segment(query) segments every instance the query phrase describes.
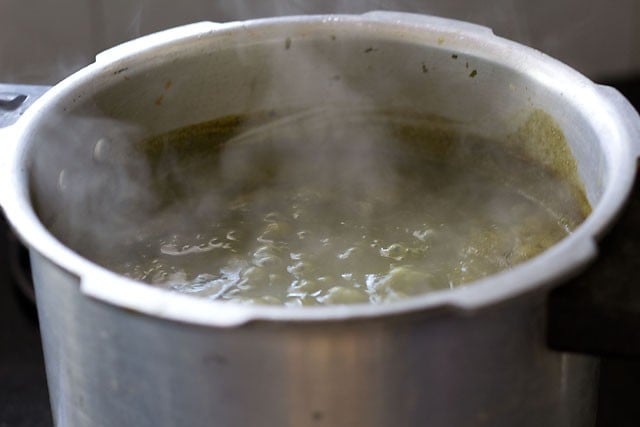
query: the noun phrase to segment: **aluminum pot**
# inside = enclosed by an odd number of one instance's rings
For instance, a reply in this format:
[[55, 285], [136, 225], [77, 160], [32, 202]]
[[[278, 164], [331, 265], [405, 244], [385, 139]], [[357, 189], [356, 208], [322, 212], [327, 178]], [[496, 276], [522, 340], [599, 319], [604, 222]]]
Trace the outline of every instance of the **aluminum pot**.
[[[57, 426], [369, 426], [591, 426], [595, 419], [597, 358], [550, 349], [545, 338], [549, 292], [584, 269], [597, 255], [596, 241], [612, 224], [632, 188], [640, 145], [640, 118], [626, 100], [613, 89], [597, 85], [570, 68], [537, 51], [496, 36], [489, 29], [462, 22], [411, 14], [375, 12], [362, 15], [283, 17], [221, 24], [205, 22], [173, 29], [129, 42], [99, 54], [93, 63], [47, 91], [15, 124], [1, 131], [0, 202], [10, 222], [30, 250], [53, 415]], [[530, 112], [541, 109], [553, 117], [566, 136], [594, 211], [574, 233], [542, 254], [514, 268], [460, 288], [427, 294], [382, 306], [364, 305], [303, 308], [242, 306], [206, 301], [161, 290], [121, 277], [85, 259], [53, 236], [45, 225], [50, 217], [66, 213], [58, 193], [64, 190], [64, 171], [82, 162], [91, 164], [97, 144], [121, 123], [134, 123], [154, 134], [232, 113], [281, 107], [357, 103], [364, 99], [379, 106], [410, 108], [461, 122], [487, 137], [502, 138], [517, 129]], [[100, 119], [86, 127], [82, 118]], [[302, 77], [313, 84], [294, 85]]]

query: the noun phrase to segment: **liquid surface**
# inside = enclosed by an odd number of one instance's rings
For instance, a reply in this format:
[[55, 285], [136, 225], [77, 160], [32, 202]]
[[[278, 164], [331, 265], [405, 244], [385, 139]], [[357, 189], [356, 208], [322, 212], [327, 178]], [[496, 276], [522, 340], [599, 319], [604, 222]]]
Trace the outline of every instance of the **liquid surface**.
[[328, 304], [382, 303], [436, 290], [455, 287], [511, 267], [533, 257], [568, 235], [589, 214], [582, 190], [550, 169], [531, 160], [516, 146], [482, 139], [455, 129], [453, 125], [437, 118], [376, 112], [331, 112], [316, 110], [289, 115], [268, 114], [251, 117], [229, 117], [172, 132], [145, 141], [136, 150], [148, 163], [157, 218], [115, 255], [98, 260], [115, 271], [159, 287], [204, 298], [249, 303], [300, 306]]

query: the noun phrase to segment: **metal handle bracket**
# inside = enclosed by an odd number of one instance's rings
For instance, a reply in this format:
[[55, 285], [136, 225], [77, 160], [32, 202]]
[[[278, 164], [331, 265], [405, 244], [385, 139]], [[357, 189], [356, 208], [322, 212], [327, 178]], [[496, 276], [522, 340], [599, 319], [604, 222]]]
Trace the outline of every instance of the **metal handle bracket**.
[[0, 83], [0, 207], [6, 206], [6, 199], [8, 196], [11, 174], [9, 169], [17, 143], [14, 124], [24, 112], [28, 108], [43, 94], [51, 87], [47, 86], [6, 84]]
[[0, 83], [0, 128], [9, 126], [16, 122], [19, 118], [29, 106], [50, 88], [49, 86], [29, 85], [7, 84]]
[[640, 181], [636, 176], [636, 181], [626, 208], [619, 220], [612, 229], [598, 244], [600, 255], [588, 268], [585, 272], [569, 283], [552, 291], [549, 298], [548, 337], [549, 346], [555, 350], [590, 354], [598, 356], [617, 357], [640, 357], [640, 261], [637, 257], [640, 239]]

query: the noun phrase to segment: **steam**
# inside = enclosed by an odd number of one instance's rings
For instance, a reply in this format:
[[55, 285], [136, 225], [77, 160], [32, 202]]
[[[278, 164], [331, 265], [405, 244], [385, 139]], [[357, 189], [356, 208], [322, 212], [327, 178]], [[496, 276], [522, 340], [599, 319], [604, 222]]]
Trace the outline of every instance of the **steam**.
[[[514, 265], [554, 243], [569, 231], [557, 226], [558, 214], [572, 228], [582, 217], [572, 217], [566, 186], [518, 157], [471, 135], [459, 134], [423, 118], [414, 121], [373, 110], [345, 110], [327, 105], [279, 115], [275, 113], [226, 135], [222, 144], [203, 151], [180, 145], [179, 132], [149, 139], [141, 127], [103, 119], [85, 119], [73, 126], [74, 139], [62, 131], [68, 148], [66, 152], [37, 158], [36, 169], [58, 171], [56, 179], [42, 181], [50, 186], [39, 190], [36, 205], [45, 223], [68, 245], [84, 255], [122, 273], [183, 292], [218, 299], [242, 299], [264, 303], [315, 304], [388, 301], [438, 288], [457, 285]], [[409, 129], [416, 133], [418, 140], [398, 140], [398, 135]], [[86, 139], [100, 134], [87, 160]], [[85, 161], [68, 163], [69, 155], [76, 155]], [[50, 166], [66, 163], [62, 171]], [[132, 143], [147, 140], [147, 145]]]
[[[339, 41], [330, 30], [312, 40], [285, 33], [264, 52], [252, 50], [256, 42], [249, 33], [236, 50], [219, 52], [220, 60], [189, 68], [180, 64], [151, 72], [124, 69], [115, 73], [113, 87], [69, 107], [72, 113], [59, 113], [35, 138], [32, 176], [35, 207], [44, 222], [61, 241], [84, 256], [126, 275], [180, 291], [215, 298], [299, 305], [341, 302], [382, 302], [467, 282], [521, 262], [557, 241], [582, 219], [579, 203], [567, 196], [571, 190], [543, 167], [533, 166], [525, 154], [504, 141], [488, 141], [456, 122], [419, 110], [443, 89], [430, 88], [423, 59], [399, 52], [396, 44], [355, 39]], [[474, 78], [459, 60], [466, 84]], [[132, 30], [144, 19], [144, 8], [132, 24]], [[447, 63], [457, 61], [444, 52]]]
[[[639, 67], [634, 50], [636, 46], [634, 35], [636, 12], [633, 5], [625, 4], [612, 9], [607, 1], [580, 2], [576, 0], [563, 2], [545, 1], [533, 4], [522, 0], [494, 0], [481, 2], [440, 0], [427, 2], [418, 0], [331, 0], [325, 1], [293, 0], [223, 0], [214, 2], [202, 0], [178, 2], [168, 0], [127, 2], [97, 0], [87, 4], [74, 0], [66, 0], [62, 3], [42, 4], [35, 8], [17, 0], [2, 3], [3, 26], [0, 41], [0, 81], [27, 84], [54, 84], [92, 61], [97, 53], [127, 40], [179, 25], [206, 20], [223, 22], [275, 16], [328, 13], [362, 13], [372, 10], [390, 10], [434, 15], [473, 22], [492, 28], [495, 33], [541, 50], [570, 64], [593, 78], [627, 75]], [[617, 41], [615, 49], [611, 49], [610, 40]]]

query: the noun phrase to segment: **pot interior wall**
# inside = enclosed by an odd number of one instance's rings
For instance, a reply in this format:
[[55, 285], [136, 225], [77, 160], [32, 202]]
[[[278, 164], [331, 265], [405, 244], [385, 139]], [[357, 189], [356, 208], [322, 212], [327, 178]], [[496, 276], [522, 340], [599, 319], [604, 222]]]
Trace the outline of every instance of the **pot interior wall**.
[[[37, 132], [31, 135], [30, 189], [34, 203], [42, 220], [61, 241], [82, 253], [82, 246], [88, 246], [96, 228], [109, 223], [117, 227], [121, 213], [133, 199], [144, 199], [149, 191], [130, 178], [145, 173], [130, 156], [130, 142], [177, 128], [232, 114], [334, 106], [411, 112], [436, 117], [456, 132], [471, 132], [500, 144], [523, 144], [548, 167], [572, 179], [579, 175], [590, 203], [596, 205], [606, 184], [605, 156], [591, 124], [569, 100], [551, 86], [545, 71], [505, 65], [514, 52], [473, 51], [473, 42], [464, 50], [439, 34], [412, 34], [390, 29], [327, 23], [301, 26], [258, 25], [251, 30], [238, 30], [182, 41], [164, 50], [121, 61], [64, 95]], [[544, 145], [559, 133], [563, 133], [577, 164], [577, 176], [555, 150]]]

